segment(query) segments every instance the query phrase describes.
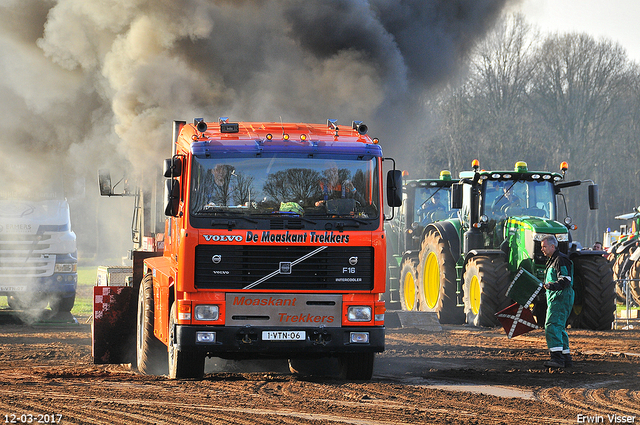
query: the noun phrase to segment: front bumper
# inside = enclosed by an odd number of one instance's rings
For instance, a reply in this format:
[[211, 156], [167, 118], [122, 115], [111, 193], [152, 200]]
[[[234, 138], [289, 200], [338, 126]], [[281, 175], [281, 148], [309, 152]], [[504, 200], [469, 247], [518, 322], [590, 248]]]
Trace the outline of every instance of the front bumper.
[[[282, 331], [282, 328], [252, 326], [236, 327], [189, 325], [177, 325], [175, 335], [177, 348], [181, 350], [202, 352], [217, 357], [234, 359], [245, 358], [283, 358], [325, 356], [343, 353], [384, 352], [384, 327], [340, 327], [336, 328], [304, 327], [296, 327], [294, 331], [305, 331], [306, 339], [297, 341], [278, 341], [262, 340], [262, 331]], [[215, 342], [207, 343], [196, 343], [196, 332], [215, 332]], [[350, 342], [350, 336], [352, 332], [360, 333], [367, 332], [370, 340], [366, 343], [356, 343]]]
[[76, 294], [78, 277], [77, 279], [77, 273], [56, 273], [45, 277], [28, 277], [19, 279], [15, 278], [0, 279], [0, 295], [4, 295], [24, 293], [42, 293], [59, 295], [63, 298], [70, 297]]

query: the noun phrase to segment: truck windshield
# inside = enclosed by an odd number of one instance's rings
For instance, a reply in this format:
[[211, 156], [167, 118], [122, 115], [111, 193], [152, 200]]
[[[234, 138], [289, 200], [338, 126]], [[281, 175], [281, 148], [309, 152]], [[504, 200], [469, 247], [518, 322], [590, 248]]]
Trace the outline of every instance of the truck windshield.
[[255, 215], [272, 214], [317, 217], [333, 217], [376, 218], [379, 213], [378, 169], [376, 159], [321, 159], [304, 157], [279, 156], [275, 154], [271, 156], [256, 157], [206, 158], [194, 157], [191, 181], [191, 198], [190, 213], [196, 216]]
[[552, 219], [556, 217], [555, 204], [555, 195], [553, 183], [549, 181], [509, 181], [485, 180], [483, 189], [482, 214], [486, 215], [491, 219], [499, 220], [508, 217], [525, 215]]
[[0, 185], [0, 200], [25, 200], [36, 201], [65, 200], [63, 179], [61, 175], [54, 173], [39, 173], [32, 168], [24, 167], [17, 165], [9, 165], [10, 179], [3, 179], [2, 185]]

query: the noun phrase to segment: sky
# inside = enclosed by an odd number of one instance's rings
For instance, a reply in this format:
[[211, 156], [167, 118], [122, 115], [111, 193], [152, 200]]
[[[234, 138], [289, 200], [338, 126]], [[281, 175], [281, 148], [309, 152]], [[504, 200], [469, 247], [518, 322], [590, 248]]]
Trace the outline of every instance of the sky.
[[640, 0], [522, 0], [519, 4], [512, 6], [515, 11], [523, 12], [529, 22], [537, 26], [544, 32], [582, 32], [587, 33], [597, 38], [604, 37], [620, 43], [627, 51], [629, 58], [640, 64], [640, 26], [638, 22], [640, 15]]

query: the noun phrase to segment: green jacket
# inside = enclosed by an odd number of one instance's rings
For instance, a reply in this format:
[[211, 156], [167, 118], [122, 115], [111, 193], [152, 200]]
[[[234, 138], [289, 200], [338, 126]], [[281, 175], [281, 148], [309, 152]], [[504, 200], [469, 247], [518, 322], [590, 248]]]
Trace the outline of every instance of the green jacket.
[[553, 255], [547, 260], [545, 275], [545, 287], [546, 289], [555, 291], [564, 289], [572, 286], [573, 278], [573, 265], [568, 256], [556, 249]]

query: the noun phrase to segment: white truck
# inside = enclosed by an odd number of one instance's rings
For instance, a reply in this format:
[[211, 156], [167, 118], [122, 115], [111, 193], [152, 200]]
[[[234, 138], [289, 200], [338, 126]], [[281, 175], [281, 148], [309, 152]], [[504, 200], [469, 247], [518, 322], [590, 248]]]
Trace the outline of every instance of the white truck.
[[[69, 205], [65, 198], [61, 176], [52, 175], [35, 177], [33, 169], [20, 172], [11, 173], [11, 181], [4, 181], [0, 188], [0, 296], [6, 296], [9, 307], [14, 310], [31, 311], [46, 309], [48, 303], [53, 313], [69, 312], [74, 305], [77, 286], [77, 259], [76, 236], [71, 229]], [[33, 186], [33, 181], [38, 181], [37, 185]]]

